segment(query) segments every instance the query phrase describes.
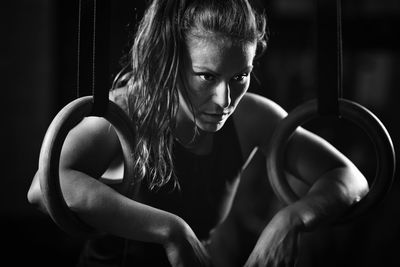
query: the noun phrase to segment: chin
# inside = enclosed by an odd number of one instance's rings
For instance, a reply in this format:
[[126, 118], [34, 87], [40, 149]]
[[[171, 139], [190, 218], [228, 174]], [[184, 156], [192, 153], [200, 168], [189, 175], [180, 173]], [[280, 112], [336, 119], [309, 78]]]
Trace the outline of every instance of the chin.
[[213, 133], [219, 131], [224, 125], [225, 124], [225, 120], [217, 123], [201, 122], [198, 121], [196, 124], [199, 129], [205, 132], [208, 132]]

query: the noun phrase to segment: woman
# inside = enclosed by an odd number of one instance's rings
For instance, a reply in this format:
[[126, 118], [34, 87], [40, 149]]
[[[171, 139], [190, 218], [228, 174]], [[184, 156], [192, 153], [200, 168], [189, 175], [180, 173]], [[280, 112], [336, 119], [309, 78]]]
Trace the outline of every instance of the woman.
[[[163, 0], [154, 0], [148, 8], [139, 26], [131, 52], [131, 71], [124, 76], [125, 86], [110, 91], [110, 98], [125, 110], [134, 123], [138, 139], [134, 154], [136, 181], [134, 195], [128, 199], [97, 179], [122, 166], [120, 143], [112, 126], [102, 118], [88, 117], [72, 130], [65, 141], [61, 156], [60, 168], [61, 186], [68, 205], [87, 224], [110, 235], [87, 241], [80, 261], [80, 266], [212, 266], [240, 266], [245, 262], [230, 262], [229, 257], [223, 257], [222, 235], [211, 231], [223, 222], [229, 212], [242, 173], [251, 161], [255, 150], [266, 153], [273, 130], [287, 112], [268, 99], [248, 92], [254, 59], [264, 51], [266, 44], [265, 17], [254, 9], [247, 0]], [[309, 186], [308, 192], [298, 201], [280, 210], [264, 228], [244, 266], [294, 266], [298, 235], [338, 216], [368, 192], [367, 181], [351, 162], [325, 141], [303, 129], [298, 129], [288, 145], [285, 167], [289, 173]], [[29, 201], [44, 208], [36, 175], [28, 194]]]

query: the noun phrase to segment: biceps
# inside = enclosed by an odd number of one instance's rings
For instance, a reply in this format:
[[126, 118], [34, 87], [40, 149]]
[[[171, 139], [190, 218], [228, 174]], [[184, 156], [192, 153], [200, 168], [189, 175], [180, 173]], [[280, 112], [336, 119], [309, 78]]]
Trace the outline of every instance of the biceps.
[[120, 145], [115, 132], [108, 122], [100, 118], [86, 118], [86, 119], [69, 132], [62, 149], [60, 163], [60, 168], [65, 170], [67, 169], [71, 169], [83, 172], [94, 177], [100, 177], [103, 172], [104, 172], [120, 150]]
[[344, 155], [339, 152], [339, 151], [324, 139], [308, 131], [303, 128], [299, 128], [290, 140], [286, 148], [285, 157], [285, 167], [288, 172], [305, 183], [311, 185], [326, 172], [335, 168], [345, 166], [347, 161]]

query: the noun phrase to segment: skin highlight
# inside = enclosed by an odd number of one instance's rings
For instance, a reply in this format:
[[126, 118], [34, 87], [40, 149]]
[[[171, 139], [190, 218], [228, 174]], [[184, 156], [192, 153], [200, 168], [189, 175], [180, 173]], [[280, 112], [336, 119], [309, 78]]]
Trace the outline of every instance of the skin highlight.
[[[201, 140], [210, 138], [210, 133], [216, 132], [222, 128], [226, 121], [234, 112], [238, 104], [249, 88], [251, 72], [253, 68], [253, 62], [256, 50], [256, 43], [251, 43], [247, 42], [243, 43], [215, 34], [208, 33], [206, 37], [201, 37], [190, 35], [187, 39], [187, 54], [185, 58], [184, 81], [179, 91], [179, 107], [177, 115], [177, 125], [175, 134], [178, 139], [188, 147], [193, 147], [195, 142], [204, 144]], [[194, 131], [193, 123], [197, 129], [197, 137]], [[182, 94], [181, 90], [185, 90], [187, 97]]]
[[[368, 183], [354, 165], [326, 141], [299, 126], [286, 148], [285, 169], [294, 179], [304, 182], [305, 187], [296, 203], [277, 209], [273, 206], [274, 193], [264, 192], [271, 200], [257, 203], [258, 212], [231, 202], [237, 195], [238, 184], [262, 176], [265, 169], [265, 159], [274, 129], [287, 114], [279, 105], [264, 97], [248, 92], [253, 64], [258, 50], [265, 46], [265, 19], [257, 15], [247, 0], [227, 0], [230, 5], [222, 6], [215, 0], [154, 0], [145, 15], [132, 50], [132, 68], [127, 85], [110, 92], [110, 99], [122, 107], [135, 121], [141, 142], [133, 160], [139, 161], [138, 168], [145, 176], [152, 172], [153, 176], [136, 184], [139, 193], [130, 198], [119, 194], [115, 187], [101, 182], [102, 175], [115, 166], [121, 166], [114, 174], [116, 180], [124, 174], [119, 139], [110, 122], [98, 117], [85, 118], [66, 137], [60, 160], [60, 182], [67, 204], [85, 223], [106, 233], [110, 236], [132, 241], [150, 242], [160, 246], [173, 267], [187, 267], [278, 266], [292, 267], [296, 259], [297, 243], [300, 235], [336, 218], [368, 193]], [[209, 155], [220, 133], [220, 143], [227, 141], [226, 146], [218, 149], [222, 157], [235, 157], [232, 165], [217, 160], [216, 175], [191, 173], [179, 178], [195, 185], [182, 201], [177, 202], [160, 194], [149, 200], [143, 194], [158, 194], [150, 191], [139, 192], [150, 184], [162, 187], [171, 177], [175, 139], [183, 145], [182, 156], [188, 156], [187, 150], [197, 155], [196, 160]], [[246, 232], [257, 233], [249, 247], [243, 248], [247, 240], [232, 241], [231, 237], [240, 234], [244, 221], [266, 212], [272, 215], [259, 221], [257, 228]], [[46, 211], [41, 194], [37, 172], [28, 193], [29, 202]], [[195, 231], [196, 223], [218, 211], [209, 228]], [[221, 130], [229, 118], [232, 125], [228, 134], [236, 134], [233, 142]], [[254, 202], [254, 191], [243, 192]], [[233, 164], [235, 173], [224, 174]], [[185, 210], [180, 214], [173, 211], [175, 207]], [[200, 192], [194, 199], [189, 194]], [[150, 257], [157, 251], [150, 251]], [[301, 190], [294, 186], [296, 193]]]

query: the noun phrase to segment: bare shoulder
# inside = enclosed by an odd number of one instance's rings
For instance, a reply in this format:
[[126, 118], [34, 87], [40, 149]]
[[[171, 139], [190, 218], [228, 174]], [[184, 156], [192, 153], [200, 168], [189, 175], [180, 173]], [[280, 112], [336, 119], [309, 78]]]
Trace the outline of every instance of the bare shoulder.
[[275, 117], [281, 118], [287, 115], [286, 111], [275, 102], [267, 98], [257, 94], [251, 93], [246, 93], [237, 108], [239, 112], [249, 113], [256, 116], [258, 118], [257, 114], [262, 113], [261, 116], [265, 116], [266, 115], [272, 119]]
[[235, 114], [235, 123], [238, 129], [239, 135], [246, 139], [244, 142], [250, 142], [249, 145], [264, 148], [266, 147], [276, 126], [287, 114], [287, 112], [275, 102], [263, 96], [252, 93], [246, 93], [237, 107]]

